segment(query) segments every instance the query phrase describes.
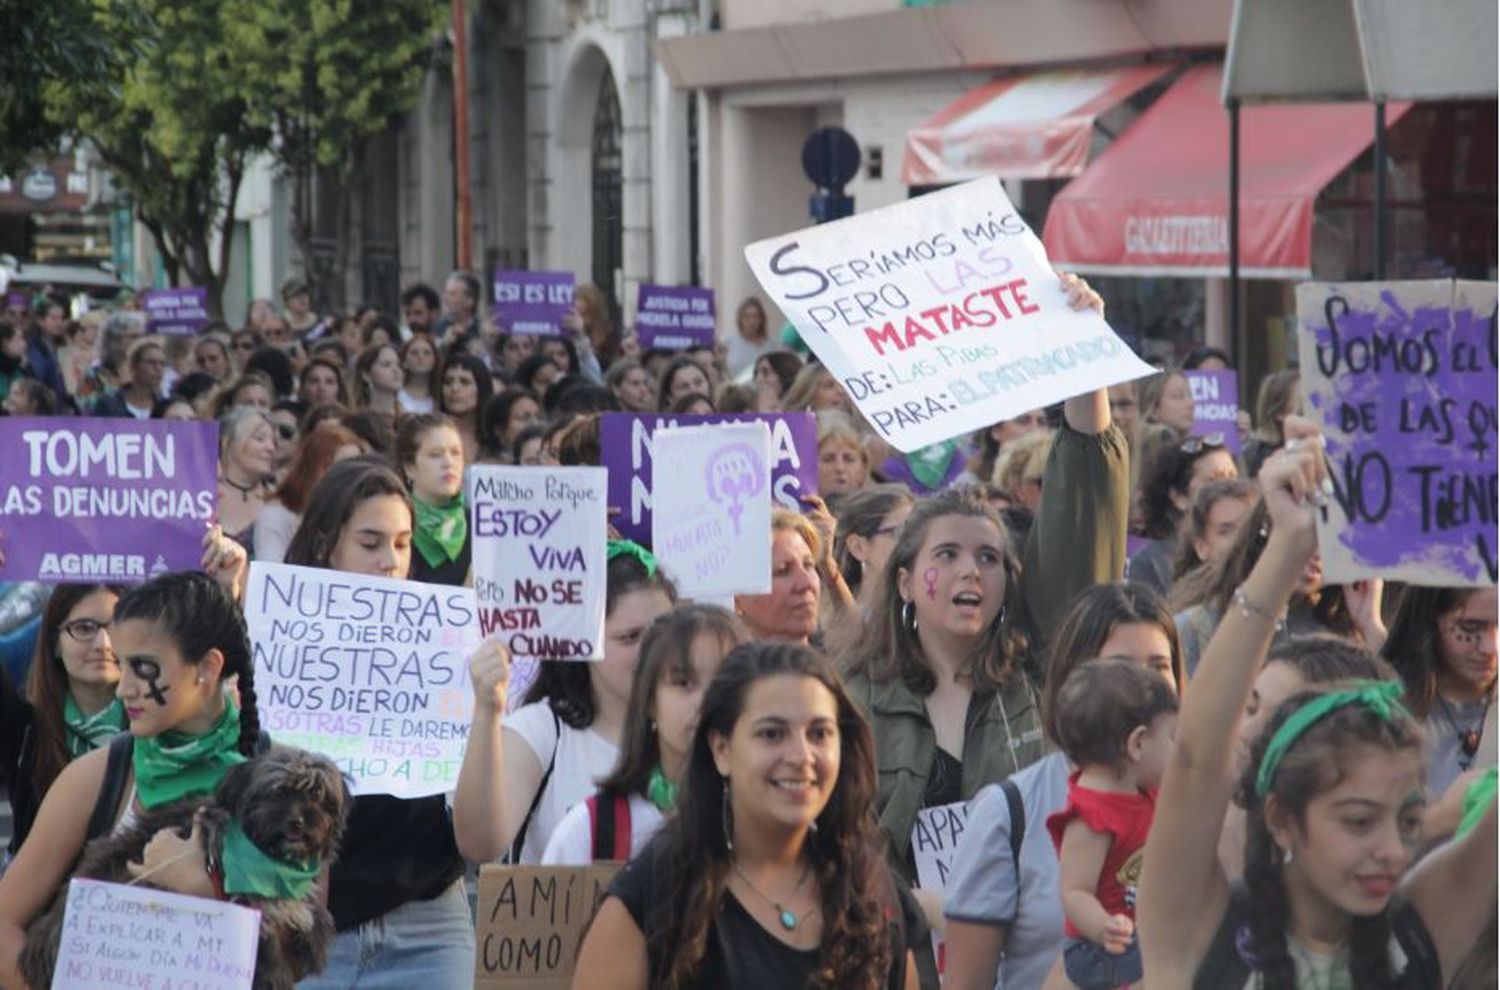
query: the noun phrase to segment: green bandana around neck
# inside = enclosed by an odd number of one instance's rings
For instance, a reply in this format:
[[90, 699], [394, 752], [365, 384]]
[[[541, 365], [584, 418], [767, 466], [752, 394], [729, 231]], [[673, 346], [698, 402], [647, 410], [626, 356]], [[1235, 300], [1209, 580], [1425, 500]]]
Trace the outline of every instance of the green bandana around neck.
[[924, 447], [905, 455], [905, 460], [914, 477], [928, 489], [937, 489], [945, 478], [958, 448], [957, 440], [948, 440]]
[[1389, 722], [1405, 714], [1405, 709], [1400, 700], [1404, 692], [1400, 682], [1364, 681], [1344, 690], [1328, 692], [1310, 701], [1286, 718], [1269, 743], [1258, 771], [1255, 788], [1257, 797], [1264, 798], [1271, 788], [1280, 762], [1292, 745], [1317, 722], [1337, 710], [1355, 704], [1361, 705], [1384, 721]]
[[412, 542], [429, 566], [436, 567], [460, 557], [468, 532], [467, 512], [461, 494], [444, 505], [436, 505], [414, 496], [412, 500], [415, 511], [415, 529]]
[[133, 747], [132, 761], [138, 798], [143, 808], [150, 809], [188, 796], [211, 793], [229, 768], [246, 760], [237, 748], [240, 732], [239, 712], [233, 701], [226, 697], [222, 714], [205, 735], [194, 736], [172, 729], [155, 737], [135, 739]]
[[653, 770], [648, 783], [646, 796], [662, 813], [669, 814], [676, 810], [678, 792], [678, 785], [664, 774], [662, 767], [658, 764]]
[[223, 838], [223, 888], [226, 895], [251, 895], [268, 899], [300, 899], [306, 896], [321, 870], [321, 861], [316, 857], [302, 862], [282, 861], [272, 857], [255, 845], [245, 833], [238, 819], [232, 819], [227, 825]]
[[97, 748], [119, 733], [126, 730], [126, 721], [123, 703], [116, 697], [106, 707], [92, 715], [85, 715], [70, 693], [64, 703], [64, 716], [66, 743], [70, 756], [77, 758]]

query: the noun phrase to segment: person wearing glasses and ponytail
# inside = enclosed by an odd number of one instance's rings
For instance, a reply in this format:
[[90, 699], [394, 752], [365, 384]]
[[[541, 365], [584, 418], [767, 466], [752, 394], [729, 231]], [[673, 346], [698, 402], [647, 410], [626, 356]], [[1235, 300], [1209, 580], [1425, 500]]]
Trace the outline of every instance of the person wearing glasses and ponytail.
[[[1152, 988], [1426, 988], [1447, 986], [1493, 916], [1499, 871], [1495, 798], [1489, 796], [1473, 829], [1414, 863], [1425, 809], [1423, 727], [1402, 704], [1400, 683], [1367, 681], [1296, 693], [1274, 710], [1252, 742], [1239, 780], [1231, 773], [1240, 718], [1276, 632], [1316, 550], [1316, 514], [1333, 492], [1319, 433], [1310, 421], [1286, 418], [1287, 445], [1268, 458], [1259, 478], [1271, 527], [1263, 552], [1236, 592], [1202, 658], [1202, 675], [1186, 693], [1145, 854], [1137, 909], [1146, 977]], [[1230, 798], [1245, 809], [1244, 883], [1229, 883], [1216, 851]]]
[[1126, 573], [1128, 580], [1148, 586], [1164, 597], [1171, 593], [1173, 563], [1180, 524], [1200, 489], [1212, 481], [1238, 478], [1238, 468], [1233, 455], [1227, 450], [1223, 433], [1213, 433], [1205, 436], [1190, 436], [1183, 440], [1160, 447], [1146, 467], [1140, 481], [1139, 506], [1143, 519], [1140, 535], [1149, 541], [1130, 558]]

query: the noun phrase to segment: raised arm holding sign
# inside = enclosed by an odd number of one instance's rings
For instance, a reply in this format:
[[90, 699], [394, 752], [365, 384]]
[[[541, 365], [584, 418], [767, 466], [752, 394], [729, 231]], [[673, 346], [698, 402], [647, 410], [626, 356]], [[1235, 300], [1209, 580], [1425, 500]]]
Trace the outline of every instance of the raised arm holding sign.
[[984, 179], [854, 217], [750, 245], [745, 254], [755, 274], [821, 360], [841, 382], [882, 438], [906, 452], [988, 426], [1018, 413], [1151, 373], [1096, 313], [1071, 308], [1038, 240], [1009, 202], [998, 179]]

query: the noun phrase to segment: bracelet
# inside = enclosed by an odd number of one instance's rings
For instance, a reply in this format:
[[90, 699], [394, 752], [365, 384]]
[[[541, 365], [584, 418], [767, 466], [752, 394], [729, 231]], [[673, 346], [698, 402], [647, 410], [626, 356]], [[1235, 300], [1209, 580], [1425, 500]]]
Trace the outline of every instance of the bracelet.
[[1245, 618], [1258, 617], [1271, 621], [1278, 632], [1284, 629], [1285, 625], [1286, 611], [1274, 612], [1251, 601], [1242, 583], [1234, 592], [1232, 601], [1235, 606]]

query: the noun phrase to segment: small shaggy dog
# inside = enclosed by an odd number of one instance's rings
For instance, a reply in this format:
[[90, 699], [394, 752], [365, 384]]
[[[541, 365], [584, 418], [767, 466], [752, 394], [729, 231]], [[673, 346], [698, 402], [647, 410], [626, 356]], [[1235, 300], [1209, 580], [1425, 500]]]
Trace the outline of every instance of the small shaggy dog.
[[[88, 845], [73, 876], [123, 883], [133, 880], [126, 864], [140, 861], [146, 844], [162, 829], [172, 829], [186, 838], [197, 815], [207, 860], [221, 861], [225, 826], [236, 818], [252, 843], [264, 853], [289, 862], [317, 858], [326, 864], [335, 856], [352, 802], [343, 776], [329, 759], [295, 749], [275, 746], [267, 752], [229, 769], [211, 798], [191, 797], [144, 813], [129, 829], [99, 838]], [[261, 911], [254, 990], [291, 990], [298, 980], [322, 970], [334, 931], [333, 919], [313, 888], [301, 899], [265, 899], [254, 896], [231, 896], [232, 901]], [[63, 925], [67, 887], [63, 888], [49, 909], [29, 927], [21, 959], [21, 971], [31, 988], [50, 987]]]

